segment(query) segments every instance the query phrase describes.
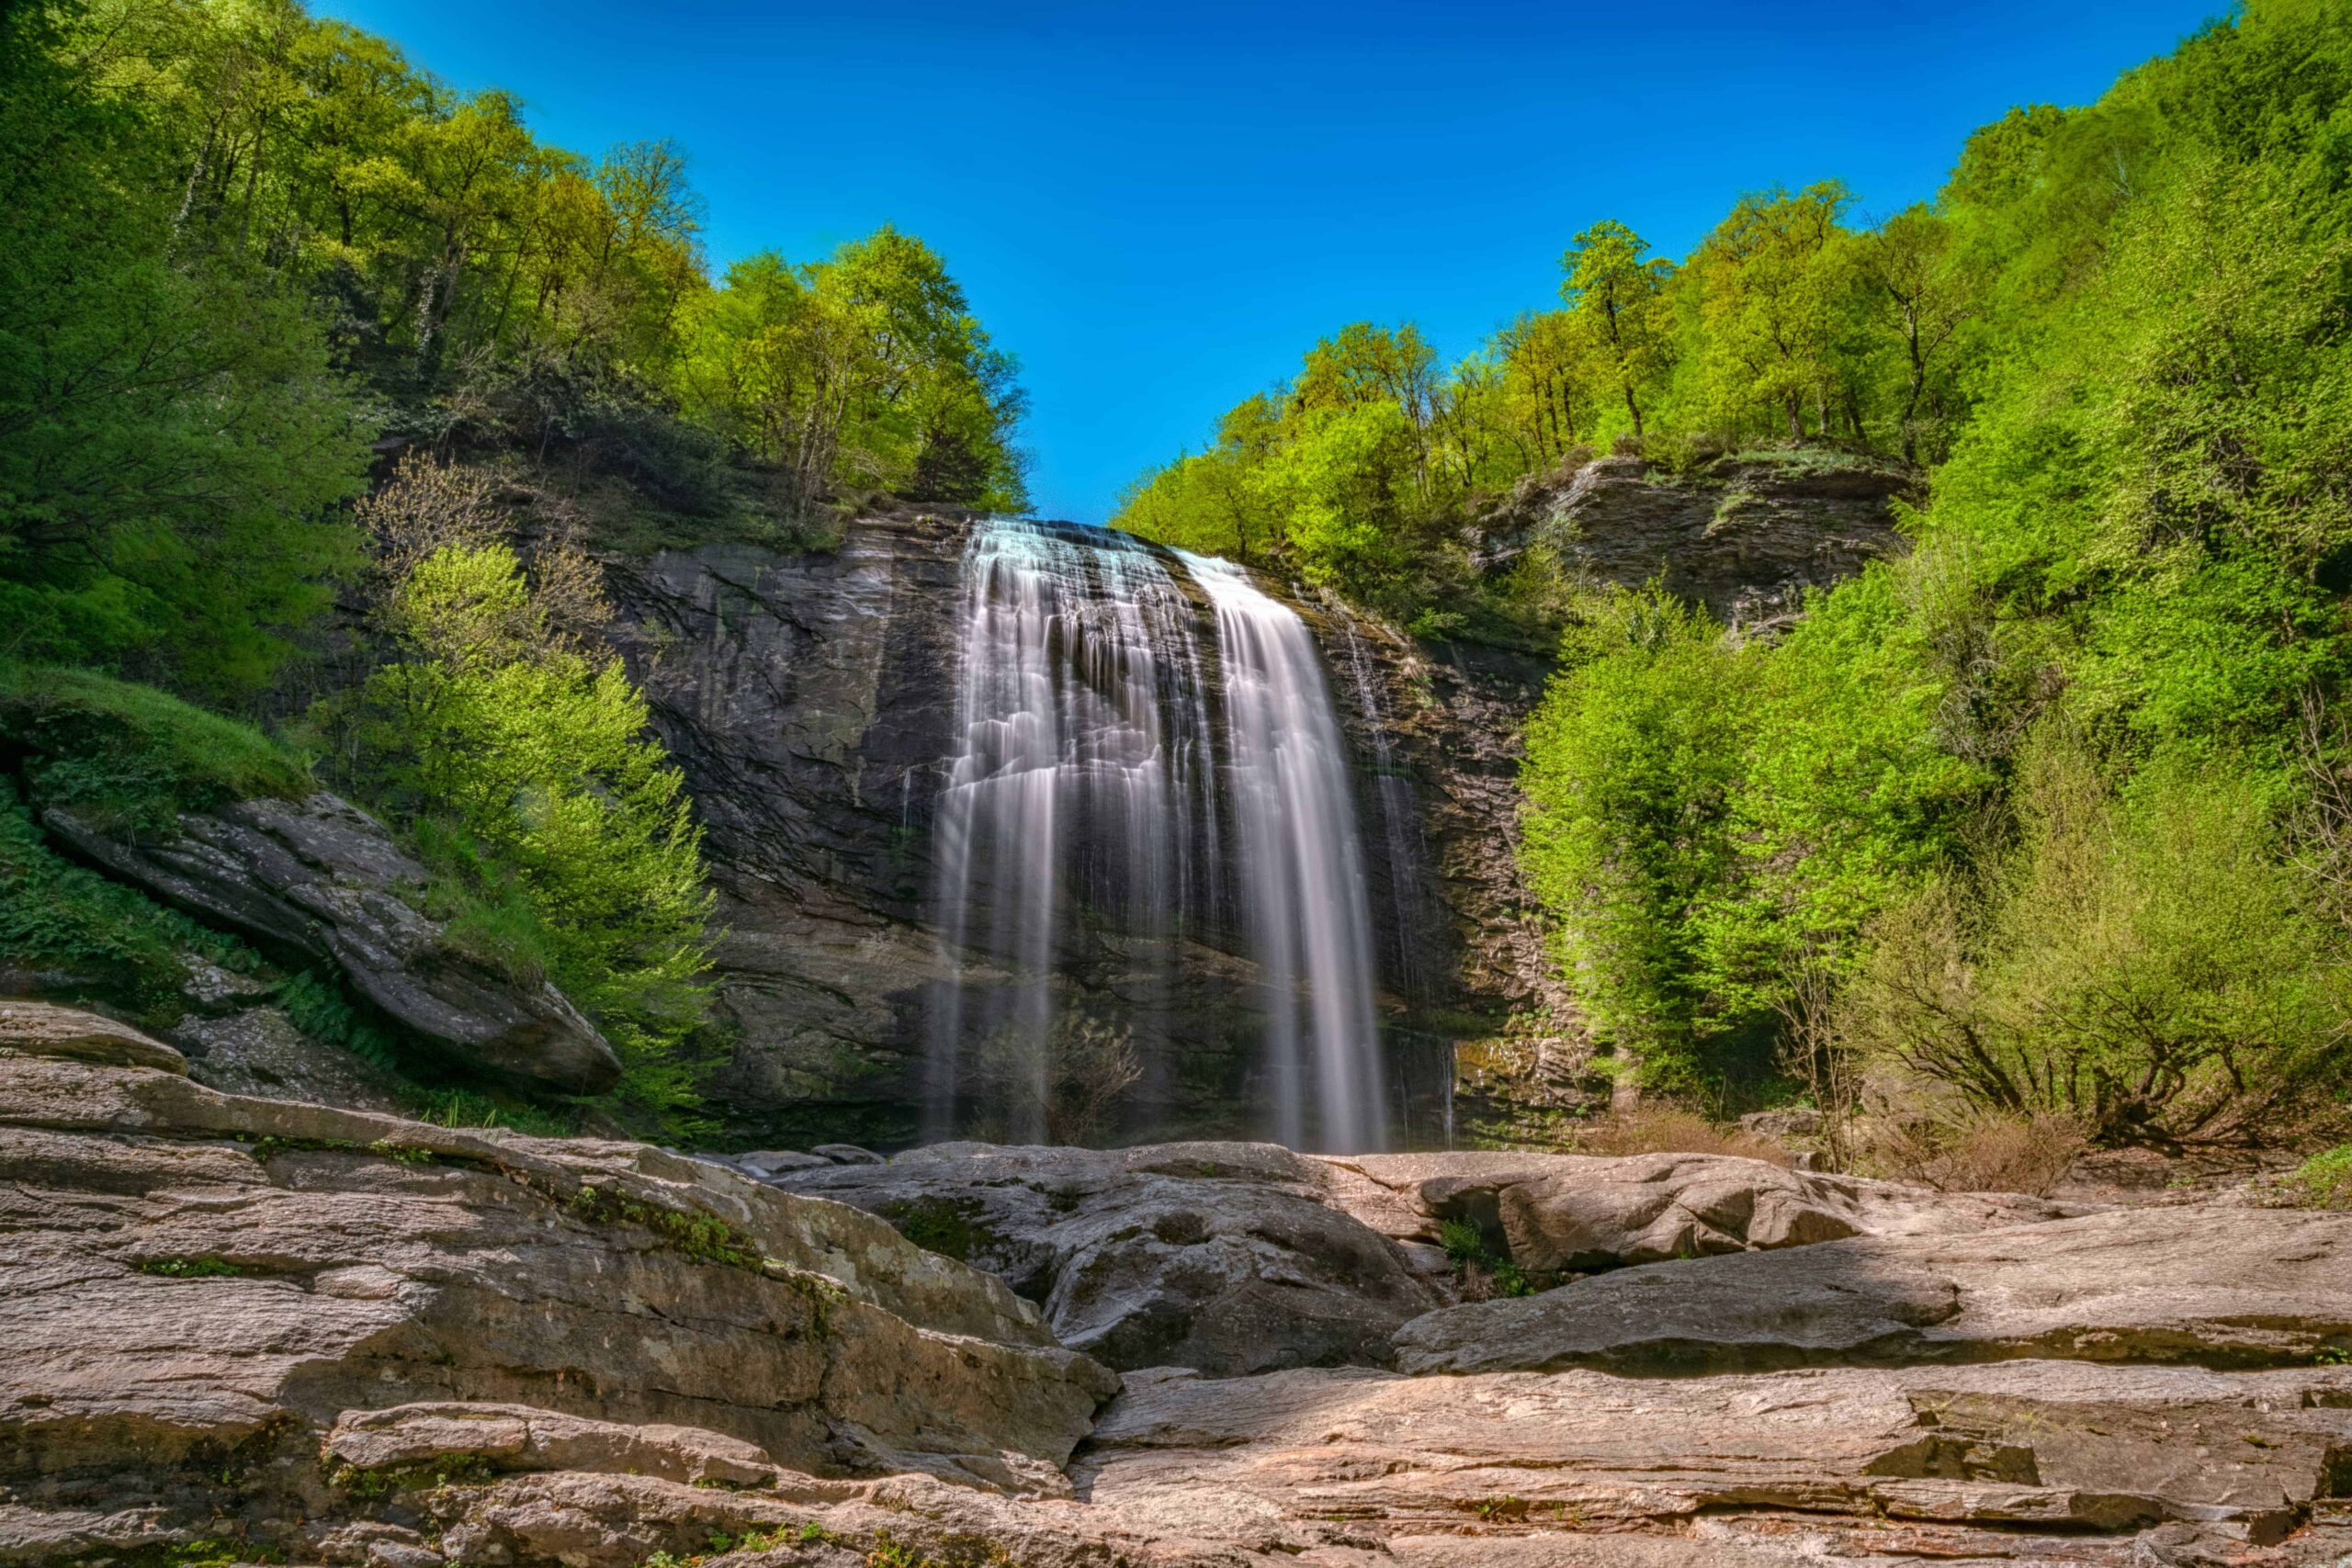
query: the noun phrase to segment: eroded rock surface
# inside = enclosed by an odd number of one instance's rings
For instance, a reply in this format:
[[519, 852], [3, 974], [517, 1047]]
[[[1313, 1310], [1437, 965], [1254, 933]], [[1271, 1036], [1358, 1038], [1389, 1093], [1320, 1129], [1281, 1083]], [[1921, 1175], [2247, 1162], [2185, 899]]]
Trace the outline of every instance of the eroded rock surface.
[[387, 1405], [485, 1402], [551, 1412], [513, 1451], [582, 1449], [581, 1418], [650, 1429], [637, 1440], [661, 1447], [666, 1427], [696, 1427], [739, 1442], [705, 1457], [844, 1474], [922, 1471], [1008, 1489], [1047, 1483], [1116, 1381], [1094, 1362], [1054, 1346], [1036, 1312], [993, 1280], [908, 1243], [856, 1210], [779, 1193], [732, 1171], [636, 1145], [441, 1129], [384, 1116], [220, 1094], [163, 1071], [21, 1054], [0, 1060], [0, 1477], [24, 1500], [58, 1507], [171, 1506], [229, 1457], [277, 1465], [341, 1422], [348, 1442], [399, 1446], [400, 1433], [363, 1414]]
[[[1426, 1378], [1335, 1369], [1224, 1381], [1170, 1372], [1131, 1376], [1075, 1467], [1080, 1495], [1132, 1517], [1199, 1517], [1204, 1498], [1230, 1499], [1216, 1517], [1237, 1542], [1288, 1529], [1336, 1548], [1369, 1537], [1402, 1562], [1711, 1563], [1792, 1559], [2140, 1562], [2138, 1532], [2174, 1523], [2221, 1540], [2280, 1540], [2332, 1506], [2352, 1417], [2352, 1372], [2330, 1367], [2232, 1376], [2203, 1371], [2019, 1361], [1991, 1367], [1811, 1371], [1712, 1379], [1628, 1379], [1594, 1371]], [[1470, 1545], [1467, 1532], [1508, 1538]]]
[[[2352, 1216], [2235, 1207], [2069, 1209], [2032, 1199], [1941, 1195], [1715, 1156], [1404, 1156], [1313, 1159], [1263, 1145], [1195, 1143], [1107, 1152], [946, 1145], [877, 1163], [812, 1165], [773, 1149], [737, 1167], [627, 1144], [442, 1129], [361, 1111], [221, 1094], [178, 1073], [169, 1046], [102, 1019], [0, 1005], [0, 1563], [258, 1560], [372, 1568], [639, 1568], [661, 1553], [727, 1568], [1889, 1568], [1925, 1561], [1984, 1568], [2343, 1568], [2352, 1536]], [[1535, 1297], [1448, 1307], [1430, 1235], [1466, 1220], [1514, 1252], [1600, 1269]], [[1052, 1339], [1054, 1327], [1135, 1367], [1124, 1381]], [[1397, 1368], [1298, 1362], [1375, 1360], [1393, 1332]]]
[[2077, 1212], [2061, 1204], [2013, 1194], [1951, 1194], [1867, 1179], [1800, 1172], [1747, 1157], [1686, 1154], [1605, 1156], [1472, 1152], [1328, 1158], [1333, 1201], [1374, 1228], [1399, 1240], [1436, 1242], [1446, 1221], [1469, 1223], [1494, 1238], [1498, 1251], [1527, 1269], [1586, 1270], [1752, 1250], [1768, 1250], [1856, 1236], [1960, 1234], [2041, 1222]]
[[910, 1237], [996, 1273], [1023, 1296], [1038, 1302], [1059, 1341], [1117, 1368], [1177, 1365], [1234, 1374], [1286, 1367], [1385, 1362], [1394, 1329], [1444, 1300], [1394, 1244], [1326, 1201], [1329, 1177], [1323, 1164], [1269, 1144], [1197, 1143], [1105, 1151], [957, 1144], [911, 1151], [883, 1164], [776, 1169], [769, 1179], [790, 1190], [835, 1198], [887, 1218]]
[[176, 835], [153, 839], [115, 833], [53, 804], [40, 811], [42, 825], [57, 840], [104, 870], [209, 922], [237, 931], [273, 950], [333, 963], [362, 995], [395, 1020], [458, 1056], [467, 1068], [567, 1091], [598, 1093], [618, 1080], [619, 1059], [595, 1027], [551, 984], [518, 982], [451, 948], [444, 940], [445, 925], [416, 907], [426, 874], [372, 818], [327, 791], [299, 801], [254, 799], [178, 816]]
[[2234, 1209], [2120, 1210], [1968, 1234], [1867, 1235], [1780, 1250], [1662, 1263], [1596, 1276], [1540, 1296], [1447, 1308], [1408, 1325], [1397, 1334], [1398, 1367], [1418, 1373], [1595, 1367], [1687, 1372], [1841, 1363], [1898, 1364], [1986, 1361], [2029, 1357], [2243, 1367], [2288, 1365], [2352, 1349], [2352, 1215]]

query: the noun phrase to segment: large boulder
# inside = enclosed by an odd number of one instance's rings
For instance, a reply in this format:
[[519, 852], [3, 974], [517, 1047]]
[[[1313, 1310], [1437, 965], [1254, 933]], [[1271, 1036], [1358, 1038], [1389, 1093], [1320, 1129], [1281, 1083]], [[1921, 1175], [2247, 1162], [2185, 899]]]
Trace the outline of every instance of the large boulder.
[[[0, 1058], [0, 1485], [50, 1507], [173, 1506], [237, 1455], [234, 1466], [293, 1463], [338, 1424], [388, 1443], [398, 1434], [353, 1413], [406, 1404], [486, 1402], [643, 1427], [698, 1427], [752, 1447], [765, 1462], [830, 1475], [917, 1470], [999, 1489], [1048, 1486], [1116, 1380], [1093, 1361], [1054, 1346], [1036, 1310], [986, 1275], [908, 1244], [886, 1224], [849, 1207], [783, 1194], [729, 1169], [638, 1145], [447, 1129], [364, 1112], [225, 1095], [162, 1071], [20, 1053]], [[582, 1450], [576, 1426], [523, 1442]]]
[[1200, 1143], [1111, 1151], [955, 1144], [908, 1152], [885, 1164], [779, 1169], [769, 1179], [790, 1190], [835, 1198], [887, 1218], [911, 1238], [997, 1273], [1023, 1296], [1040, 1302], [1058, 1339], [1118, 1369], [1174, 1364], [1223, 1373], [1386, 1360], [1391, 1332], [1443, 1300], [1395, 1245], [1327, 1201], [1328, 1172], [1320, 1163], [1271, 1145]]
[[1991, 1361], [2026, 1356], [2223, 1366], [2277, 1366], [2352, 1352], [2352, 1215], [2277, 1210], [2121, 1209], [1974, 1234], [1863, 1235], [1804, 1247], [1659, 1263], [1598, 1275], [1538, 1296], [1445, 1308], [1408, 1325], [1397, 1334], [1398, 1366], [1414, 1372], [1466, 1372], [1599, 1366], [1632, 1371], [1697, 1372], [1804, 1365]]
[[618, 1056], [594, 1026], [552, 985], [513, 978], [458, 951], [445, 940], [447, 925], [418, 908], [426, 873], [373, 818], [329, 792], [318, 792], [300, 801], [258, 798], [177, 815], [177, 833], [154, 840], [113, 832], [59, 805], [42, 808], [40, 820], [57, 840], [109, 873], [213, 923], [237, 931], [273, 950], [334, 964], [367, 999], [470, 1069], [570, 1092], [598, 1093], [618, 1081]]
[[1772, 1249], [1857, 1236], [1961, 1234], [2051, 1220], [2079, 1212], [2067, 1206], [2014, 1194], [1956, 1194], [1857, 1178], [1796, 1171], [1750, 1157], [1676, 1153], [1612, 1156], [1470, 1152], [1328, 1158], [1333, 1200], [1382, 1233], [1404, 1241], [1434, 1242], [1448, 1221], [1475, 1225], [1522, 1269], [1544, 1271], [1587, 1270], [1750, 1250]]

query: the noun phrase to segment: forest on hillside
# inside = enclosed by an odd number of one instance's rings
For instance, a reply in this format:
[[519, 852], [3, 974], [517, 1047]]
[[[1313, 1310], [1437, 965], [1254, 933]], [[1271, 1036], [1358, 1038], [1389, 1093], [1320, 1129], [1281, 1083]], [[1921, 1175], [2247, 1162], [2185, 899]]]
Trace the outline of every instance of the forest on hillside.
[[[539, 141], [510, 94], [455, 92], [386, 40], [280, 0], [51, 0], [0, 11], [0, 739], [14, 782], [0, 784], [0, 952], [164, 1022], [194, 961], [266, 971], [260, 956], [55, 853], [21, 792], [111, 829], [167, 828], [176, 809], [330, 785], [378, 810], [434, 874], [425, 902], [468, 954], [524, 981], [554, 978], [618, 1046], [630, 1071], [610, 1109], [690, 1124], [692, 1063], [707, 1054], [707, 891], [690, 806], [624, 670], [596, 635], [608, 615], [591, 550], [728, 538], [821, 545], [841, 511], [882, 494], [1015, 510], [1024, 503], [1015, 363], [993, 345], [938, 254], [889, 227], [819, 259], [757, 254], [712, 276], [684, 152], [656, 141], [585, 155]], [[324, 972], [277, 976], [279, 1000], [314, 1032], [390, 1062], [393, 1045]], [[480, 1114], [462, 1094], [442, 1095], [443, 1114]]]
[[[1279, 559], [1315, 582], [1440, 630], [1482, 594], [1487, 626], [1560, 623], [1557, 671], [1528, 736], [1524, 861], [1556, 923], [1566, 973], [1600, 1044], [1650, 1090], [1722, 1111], [1798, 1091], [1843, 1128], [1874, 1107], [1932, 1145], [1996, 1123], [2115, 1145], [2268, 1134], [2335, 1115], [2352, 1061], [2352, 728], [2345, 719], [2352, 591], [2352, 9], [2334, 0], [2253, 0], [2083, 108], [2019, 107], [1969, 138], [1937, 200], [1864, 224], [1836, 182], [1746, 196], [1687, 258], [1659, 258], [1623, 223], [1591, 223], [1566, 251], [1560, 309], [1524, 315], [1449, 369], [1413, 326], [1350, 325], [1311, 349], [1298, 376], [1227, 413], [1212, 445], [1138, 480], [1122, 521], [1152, 536]], [[1925, 469], [1906, 555], [1815, 597], [1781, 640], [1732, 634], [1667, 594], [1580, 584], [1532, 549], [1507, 581], [1477, 575], [1481, 505], [1519, 476], [1619, 450], [1668, 484], [1716, 456], [1774, 445], [1816, 463], [1869, 457]]]

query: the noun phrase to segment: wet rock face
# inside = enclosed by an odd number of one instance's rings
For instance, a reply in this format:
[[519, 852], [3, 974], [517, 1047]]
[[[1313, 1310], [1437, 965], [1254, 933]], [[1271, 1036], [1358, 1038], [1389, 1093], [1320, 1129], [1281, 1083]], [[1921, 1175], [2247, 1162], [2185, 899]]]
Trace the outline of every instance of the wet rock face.
[[624, 618], [616, 639], [654, 712], [657, 729], [687, 774], [718, 890], [719, 1007], [740, 1033], [733, 1059], [708, 1088], [709, 1100], [741, 1127], [773, 1132], [781, 1143], [841, 1137], [891, 1145], [916, 1133], [925, 991], [944, 975], [926, 914], [928, 810], [953, 741], [959, 554], [967, 521], [949, 514], [866, 517], [849, 525], [838, 551], [790, 556], [734, 545], [608, 563], [608, 581]]
[[[622, 621], [616, 636], [689, 781], [718, 893], [720, 1006], [739, 1034], [732, 1059], [706, 1089], [746, 1142], [803, 1144], [838, 1137], [888, 1148], [911, 1144], [922, 1130], [924, 1064], [940, 993], [954, 973], [942, 957], [933, 903], [936, 804], [960, 741], [956, 707], [967, 515], [899, 510], [853, 520], [838, 550], [789, 557], [743, 547], [717, 547], [607, 564]], [[1131, 1030], [1144, 1074], [1124, 1102], [1126, 1134], [1261, 1132], [1267, 1109], [1253, 1086], [1265, 1031], [1242, 913], [1230, 898], [1164, 936], [1133, 937], [1113, 917], [1080, 913], [1057, 938], [1057, 1003]], [[1384, 896], [1392, 880], [1422, 887], [1428, 877], [1390, 859], [1425, 853], [1419, 823], [1390, 822], [1360, 800], [1358, 820], [1378, 896], [1372, 909], [1382, 989], [1393, 1020], [1406, 1008], [1408, 962], [1440, 970], [1428, 990], [1450, 995], [1442, 908]], [[1406, 1038], [1391, 1053], [1391, 1092], [1414, 1142], [1438, 1142], [1450, 1044]], [[1359, 721], [1350, 735], [1360, 785], [1378, 779], [1373, 737]], [[1091, 886], [1067, 894], [1082, 912], [1116, 906]], [[1214, 635], [1214, 614], [1204, 597], [1195, 607], [1204, 645]], [[984, 989], [1000, 978], [975, 962], [967, 983]], [[1335, 667], [1334, 701], [1349, 712], [1351, 693]]]

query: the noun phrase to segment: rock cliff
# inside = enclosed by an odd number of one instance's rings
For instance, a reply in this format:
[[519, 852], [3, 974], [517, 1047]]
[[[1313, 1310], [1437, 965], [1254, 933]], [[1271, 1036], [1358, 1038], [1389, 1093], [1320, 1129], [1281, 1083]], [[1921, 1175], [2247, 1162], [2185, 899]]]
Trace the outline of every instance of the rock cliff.
[[[850, 521], [834, 550], [789, 554], [729, 544], [607, 562], [621, 620], [615, 634], [690, 781], [720, 893], [721, 1007], [736, 1038], [730, 1060], [708, 1088], [737, 1136], [758, 1143], [842, 1137], [893, 1148], [915, 1138], [927, 998], [946, 976], [930, 908], [933, 808], [955, 748], [960, 557], [973, 517], [955, 511], [892, 508]], [[1291, 594], [1318, 637], [1352, 749], [1389, 1053], [1398, 1077], [1401, 1135], [1421, 1147], [1466, 1137], [1544, 1136], [1609, 1091], [1586, 1071], [1581, 1034], [1515, 860], [1519, 730], [1547, 673], [1544, 660], [1474, 645], [1423, 644], [1308, 593]], [[1897, 547], [1892, 503], [1909, 481], [1893, 470], [1809, 456], [1764, 454], [1710, 464], [1676, 479], [1619, 457], [1528, 482], [1481, 525], [1482, 549], [1497, 567], [1540, 542], [1585, 576], [1634, 585], [1657, 576], [1744, 626], [1785, 620], [1803, 594]], [[1170, 1046], [1183, 1069], [1158, 1074], [1148, 1131], [1215, 1134], [1242, 1130], [1235, 1061], [1253, 1036], [1231, 1002], [1250, 973], [1231, 932], [1187, 934], [1171, 994], [1130, 983], [1138, 956], [1107, 937], [1072, 957], [1072, 982]]]

